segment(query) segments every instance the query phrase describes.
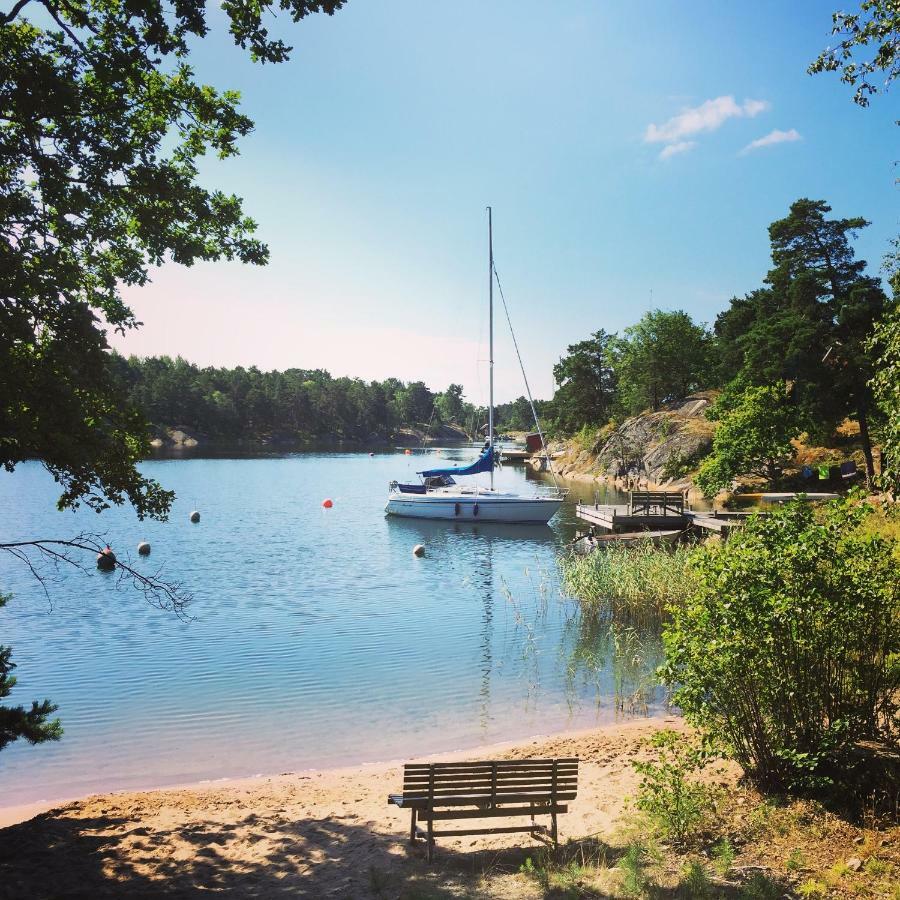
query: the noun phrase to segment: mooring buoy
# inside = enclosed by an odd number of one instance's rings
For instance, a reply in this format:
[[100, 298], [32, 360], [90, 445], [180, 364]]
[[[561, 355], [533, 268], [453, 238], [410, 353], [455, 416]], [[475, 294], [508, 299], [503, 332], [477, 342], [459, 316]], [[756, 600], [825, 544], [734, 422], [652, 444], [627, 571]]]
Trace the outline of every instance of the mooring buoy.
[[97, 556], [97, 569], [106, 572], [114, 570], [116, 565], [116, 556], [108, 544]]
[[200, 519], [200, 512], [195, 510], [190, 513], [190, 521], [193, 523], [199, 523]]
[[421, 544], [416, 544], [413, 549], [413, 554], [418, 557], [423, 557], [425, 554], [425, 546]]
[[143, 541], [138, 544], [137, 549], [138, 554], [144, 556], [149, 555], [151, 551], [151, 545], [147, 541]]
[[331, 498], [327, 498], [322, 501], [322, 507], [328, 509], [332, 508], [334, 504]]

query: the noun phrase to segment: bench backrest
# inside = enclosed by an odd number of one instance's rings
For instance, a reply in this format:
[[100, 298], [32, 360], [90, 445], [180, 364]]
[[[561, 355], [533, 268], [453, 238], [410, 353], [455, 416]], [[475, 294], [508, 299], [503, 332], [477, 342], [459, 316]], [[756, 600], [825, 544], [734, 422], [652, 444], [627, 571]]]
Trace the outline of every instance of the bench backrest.
[[629, 493], [629, 505], [630, 513], [634, 514], [635, 510], [641, 510], [648, 514], [653, 507], [664, 510], [668, 509], [684, 511], [684, 495], [680, 492], [665, 492], [635, 491]]
[[494, 809], [498, 804], [515, 803], [553, 803], [574, 799], [577, 791], [578, 758], [507, 760], [425, 764], [411, 763], [404, 766], [403, 800], [416, 800], [427, 799], [429, 808], [438, 806], [482, 805]]

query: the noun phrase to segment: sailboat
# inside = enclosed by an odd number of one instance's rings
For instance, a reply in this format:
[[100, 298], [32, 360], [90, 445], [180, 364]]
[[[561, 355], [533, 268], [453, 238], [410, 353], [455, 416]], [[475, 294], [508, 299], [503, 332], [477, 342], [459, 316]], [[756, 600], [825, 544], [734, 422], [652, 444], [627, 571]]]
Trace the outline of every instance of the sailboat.
[[[428, 469], [418, 472], [422, 482], [414, 484], [390, 483], [388, 499], [385, 510], [387, 514], [411, 518], [527, 524], [546, 524], [558, 511], [564, 499], [562, 494], [527, 496], [496, 490], [494, 484], [494, 470], [499, 456], [495, 446], [494, 417], [493, 289], [495, 274], [492, 240], [492, 209], [488, 206], [489, 303], [489, 406], [487, 442], [477, 460], [467, 466]], [[460, 485], [455, 478], [473, 476], [490, 473], [490, 487], [485, 487], [477, 483]]]

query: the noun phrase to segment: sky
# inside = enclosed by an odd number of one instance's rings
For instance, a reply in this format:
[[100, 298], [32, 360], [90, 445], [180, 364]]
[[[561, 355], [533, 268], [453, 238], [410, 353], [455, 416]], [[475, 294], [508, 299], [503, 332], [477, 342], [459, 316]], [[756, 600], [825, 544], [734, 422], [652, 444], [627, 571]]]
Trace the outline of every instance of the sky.
[[[295, 25], [282, 13], [270, 29], [295, 47], [288, 64], [259, 66], [232, 45], [216, 9], [209, 37], [197, 43], [192, 62], [202, 81], [242, 92], [242, 109], [257, 124], [236, 158], [202, 163], [202, 183], [241, 196], [272, 256], [265, 268], [223, 262], [156, 269], [148, 286], [124, 290], [143, 327], [111, 342], [122, 353], [180, 355], [200, 365], [324, 368], [337, 376], [423, 380], [436, 391], [460, 382], [472, 403], [487, 401], [487, 204], [493, 207], [495, 259], [534, 396], [553, 396], [552, 367], [569, 346], [599, 329], [620, 332], [652, 308], [681, 309], [710, 324], [731, 298], [757, 288], [770, 265], [767, 226], [800, 197], [827, 200], [837, 216], [863, 216], [872, 223], [855, 244], [874, 272], [898, 228], [897, 148], [900, 86], [861, 110], [835, 74], [806, 75], [806, 67], [829, 42], [833, 0], [758, 0], [754, 2], [611, 0], [454, 0], [351, 0], [334, 17], [316, 16]], [[523, 383], [501, 308], [496, 316], [496, 395], [499, 403], [523, 394]]]

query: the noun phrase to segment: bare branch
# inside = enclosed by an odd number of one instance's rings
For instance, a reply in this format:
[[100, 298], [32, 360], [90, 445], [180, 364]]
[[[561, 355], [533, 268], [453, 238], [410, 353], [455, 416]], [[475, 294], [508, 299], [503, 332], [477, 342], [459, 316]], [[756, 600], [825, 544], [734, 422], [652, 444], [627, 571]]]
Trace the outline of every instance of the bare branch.
[[4, 14], [0, 14], [0, 24], [6, 25], [12, 22], [23, 8], [31, 1], [29, 0], [18, 0], [9, 12]]
[[[36, 560], [42, 560], [58, 567], [61, 563], [88, 574], [88, 569], [73, 551], [98, 554], [103, 550], [105, 544], [97, 534], [81, 533], [70, 539], [41, 539], [30, 541], [0, 543], [0, 552], [6, 552], [26, 565], [39, 583], [50, 601], [50, 595], [43, 575], [36, 566]], [[129, 563], [117, 557], [116, 566], [119, 575], [117, 586], [130, 586], [142, 593], [146, 602], [159, 609], [172, 612], [184, 621], [191, 620], [186, 608], [193, 598], [180, 583], [167, 581], [162, 578], [160, 569], [148, 576], [133, 568]]]

